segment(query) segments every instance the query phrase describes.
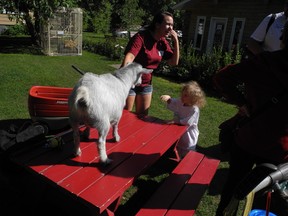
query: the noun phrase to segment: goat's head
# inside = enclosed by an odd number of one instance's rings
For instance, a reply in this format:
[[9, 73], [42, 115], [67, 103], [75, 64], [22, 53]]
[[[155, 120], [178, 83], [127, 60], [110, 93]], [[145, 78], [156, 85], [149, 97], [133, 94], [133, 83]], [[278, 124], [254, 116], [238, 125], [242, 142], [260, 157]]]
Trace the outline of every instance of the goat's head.
[[133, 87], [137, 85], [140, 85], [142, 82], [142, 74], [148, 74], [153, 72], [153, 70], [152, 69], [148, 69], [141, 67], [143, 66], [137, 63], [131, 63], [131, 67], [132, 65], [134, 69], [134, 75], [136, 75], [136, 77]]
[[142, 82], [142, 74], [147, 74], [152, 72], [154, 70], [150, 69], [142, 68], [140, 73], [139, 71], [137, 74], [137, 78], [135, 82], [134, 81], [134, 86], [133, 87], [141, 84]]
[[133, 80], [133, 86], [141, 84], [142, 80], [141, 78], [142, 74], [145, 74], [152, 73], [153, 69], [147, 69], [142, 67], [142, 65], [137, 63], [133, 62], [118, 70], [117, 70], [115, 75], [120, 78], [121, 76], [122, 78], [124, 74], [126, 75], [128, 74]]

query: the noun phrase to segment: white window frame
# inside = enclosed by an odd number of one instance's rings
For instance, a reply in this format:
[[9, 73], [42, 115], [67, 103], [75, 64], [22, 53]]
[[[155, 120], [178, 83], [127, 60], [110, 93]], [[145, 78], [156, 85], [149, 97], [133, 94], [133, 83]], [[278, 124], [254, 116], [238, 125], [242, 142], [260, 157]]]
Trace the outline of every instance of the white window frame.
[[[207, 16], [197, 16], [197, 21], [195, 30], [194, 41], [193, 47], [197, 50], [201, 50], [202, 48], [203, 40], [205, 31], [206, 17]], [[198, 31], [201, 18], [202, 19], [204, 20], [203, 25], [203, 31], [200, 43], [200, 47], [196, 47], [197, 41], [198, 37], [197, 39]]]
[[236, 23], [239, 21], [242, 22], [241, 28], [238, 36], [238, 40], [237, 44], [240, 45], [241, 45], [243, 36], [244, 28], [246, 20], [245, 18], [234, 18], [232, 27], [230, 39], [229, 44], [229, 50], [231, 50], [233, 41], [235, 34]]
[[218, 24], [224, 24], [224, 27], [222, 36], [221, 45], [219, 46], [223, 47], [225, 37], [227, 26], [228, 18], [218, 17], [211, 17], [209, 31], [207, 43], [206, 49], [206, 53], [210, 53], [212, 50], [212, 49], [214, 42], [214, 38], [216, 26]]

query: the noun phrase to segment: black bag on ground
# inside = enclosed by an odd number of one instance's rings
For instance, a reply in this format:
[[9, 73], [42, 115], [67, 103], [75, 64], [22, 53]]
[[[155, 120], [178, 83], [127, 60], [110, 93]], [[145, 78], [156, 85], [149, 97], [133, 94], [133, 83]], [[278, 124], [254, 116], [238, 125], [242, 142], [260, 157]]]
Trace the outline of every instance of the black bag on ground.
[[25, 143], [30, 142], [34, 142], [40, 140], [38, 141], [45, 139], [45, 135], [47, 134], [48, 130], [46, 126], [38, 124], [33, 124], [29, 122], [25, 122], [20, 128], [13, 124], [11, 124], [7, 130], [0, 130], [0, 150], [3, 151], [7, 151], [12, 149], [13, 148], [11, 147], [16, 148], [16, 146], [20, 147], [24, 147]]

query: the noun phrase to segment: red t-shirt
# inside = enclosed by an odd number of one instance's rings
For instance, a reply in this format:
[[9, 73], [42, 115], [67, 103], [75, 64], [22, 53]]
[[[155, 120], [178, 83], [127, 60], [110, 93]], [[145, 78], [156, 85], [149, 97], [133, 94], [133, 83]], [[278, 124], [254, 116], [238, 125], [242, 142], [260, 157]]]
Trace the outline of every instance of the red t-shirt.
[[[156, 69], [163, 58], [164, 59], [170, 59], [173, 54], [173, 52], [168, 42], [164, 37], [159, 40], [155, 40], [148, 29], [135, 34], [128, 43], [124, 54], [126, 55], [128, 52], [132, 53], [135, 57], [134, 62], [136, 62], [140, 64], [145, 68], [152, 69]], [[142, 77], [142, 86], [144, 86], [148, 84], [151, 84], [152, 78], [152, 74], [150, 73], [148, 74], [143, 74]]]

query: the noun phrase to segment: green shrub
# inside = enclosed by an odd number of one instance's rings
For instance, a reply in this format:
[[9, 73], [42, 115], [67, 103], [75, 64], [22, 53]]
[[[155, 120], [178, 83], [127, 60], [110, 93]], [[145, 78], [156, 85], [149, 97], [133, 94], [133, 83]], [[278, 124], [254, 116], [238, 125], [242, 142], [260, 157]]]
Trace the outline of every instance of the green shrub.
[[28, 34], [27, 30], [25, 26], [21, 24], [17, 24], [13, 26], [9, 26], [8, 29], [5, 30], [2, 34], [2, 35], [15, 36], [24, 35], [28, 35]]
[[159, 75], [170, 77], [177, 81], [184, 82], [191, 80], [195, 80], [201, 84], [201, 85], [207, 89], [212, 89], [211, 82], [211, 77], [221, 68], [227, 65], [240, 62], [241, 58], [241, 51], [234, 52], [230, 51], [231, 52], [223, 52], [223, 50], [218, 48], [214, 48], [212, 52], [208, 54], [204, 53], [203, 54], [197, 53], [195, 49], [191, 48], [184, 50], [182, 47], [179, 64], [172, 67], [167, 65], [166, 62], [162, 62], [159, 66], [155, 73]]
[[95, 40], [88, 39], [84, 39], [83, 42], [83, 49], [87, 50], [87, 51], [95, 53], [101, 55], [105, 56], [112, 60], [120, 60], [124, 58], [124, 49], [125, 47], [121, 44], [125, 43], [121, 40], [118, 40], [118, 39], [112, 36], [106, 36], [108, 37], [104, 40], [95, 42]]

